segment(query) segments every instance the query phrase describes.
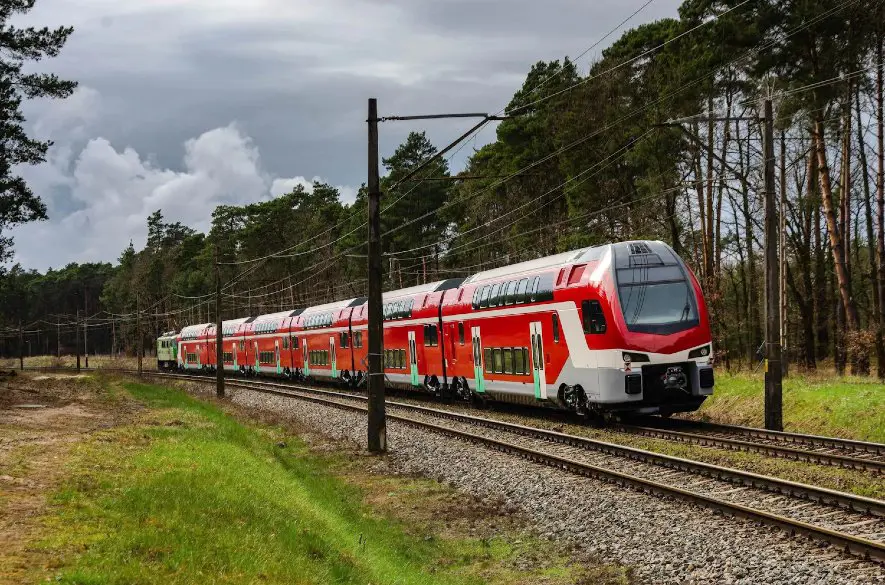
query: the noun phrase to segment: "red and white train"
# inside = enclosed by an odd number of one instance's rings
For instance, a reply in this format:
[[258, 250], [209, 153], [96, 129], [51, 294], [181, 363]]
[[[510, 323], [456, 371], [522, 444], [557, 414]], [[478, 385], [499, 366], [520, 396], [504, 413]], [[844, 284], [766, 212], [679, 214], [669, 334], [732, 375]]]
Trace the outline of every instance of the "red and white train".
[[[581, 412], [623, 411], [666, 414], [697, 409], [714, 388], [709, 317], [700, 286], [692, 272], [668, 245], [655, 241], [632, 241], [582, 249], [482, 272], [465, 279], [452, 279], [389, 292], [383, 295], [385, 380], [389, 386], [472, 397], [551, 406]], [[367, 305], [364, 297], [284, 312], [223, 322], [223, 369], [244, 374], [333, 381], [358, 386], [365, 378], [367, 367]], [[215, 370], [215, 325], [205, 324], [186, 327], [178, 334], [177, 367], [183, 370]]]

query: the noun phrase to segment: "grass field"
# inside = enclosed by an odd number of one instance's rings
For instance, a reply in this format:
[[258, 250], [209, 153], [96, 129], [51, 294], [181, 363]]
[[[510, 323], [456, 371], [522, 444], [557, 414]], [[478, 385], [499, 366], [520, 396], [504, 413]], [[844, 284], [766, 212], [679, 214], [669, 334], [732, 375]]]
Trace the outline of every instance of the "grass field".
[[[885, 386], [875, 378], [845, 377], [841, 378], [825, 374], [810, 375], [797, 373], [784, 378], [783, 389], [784, 428], [788, 431], [834, 436], [885, 443]], [[763, 427], [764, 413], [763, 373], [730, 374], [718, 371], [714, 395], [706, 401], [697, 415], [701, 419], [722, 423]]]
[[[784, 430], [841, 437], [885, 443], [885, 386], [874, 377], [865, 378], [848, 376], [840, 378], [830, 371], [823, 370], [814, 374], [793, 373], [784, 380]], [[744, 372], [728, 373], [718, 368], [716, 375], [716, 386], [714, 395], [706, 401], [696, 417], [714, 422], [762, 427], [763, 423], [763, 374], [759, 372]], [[92, 356], [90, 366], [101, 368], [136, 368], [136, 358], [125, 357], [113, 359], [108, 356]], [[63, 356], [60, 360], [53, 356], [37, 356], [24, 359], [27, 366], [74, 366], [75, 356]], [[18, 360], [1, 360], [0, 368], [13, 368], [18, 366]], [[152, 358], [144, 358], [144, 368], [149, 369], [156, 367]]]
[[74, 584], [263, 583], [308, 584], [343, 583], [403, 584], [486, 583], [629, 583], [624, 569], [587, 562], [577, 564], [529, 534], [502, 511], [482, 508], [450, 489], [430, 481], [369, 474], [364, 467], [377, 461], [355, 451], [320, 456], [277, 424], [255, 424], [177, 391], [155, 386], [128, 383], [118, 392], [123, 402], [133, 398], [148, 408], [138, 412], [133, 422], [106, 430], [74, 448], [65, 470], [66, 478], [53, 496], [38, 539], [31, 549], [52, 560], [52, 582]]

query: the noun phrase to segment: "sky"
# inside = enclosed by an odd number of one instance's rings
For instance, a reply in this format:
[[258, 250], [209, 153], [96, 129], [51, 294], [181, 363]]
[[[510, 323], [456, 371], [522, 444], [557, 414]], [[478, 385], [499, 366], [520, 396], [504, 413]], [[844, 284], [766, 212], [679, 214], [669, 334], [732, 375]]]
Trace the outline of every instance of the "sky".
[[[18, 170], [47, 205], [50, 219], [10, 230], [15, 240], [14, 262], [40, 270], [76, 262], [115, 261], [131, 240], [139, 250], [146, 240], [146, 216], [160, 208], [168, 221], [178, 221], [204, 232], [209, 226], [216, 205], [263, 201], [319, 179], [340, 188], [343, 202], [352, 201], [366, 174], [366, 110], [368, 97], [377, 97], [380, 115], [499, 111], [522, 84], [532, 63], [581, 54], [644, 5], [648, 0], [311, 0], [37, 0], [36, 8], [13, 24], [43, 26], [72, 25], [76, 30], [59, 56], [40, 64], [41, 69], [81, 83], [75, 95], [65, 100], [42, 100], [25, 103], [26, 128], [33, 136], [54, 141], [46, 163]], [[380, 127], [381, 155], [389, 155], [411, 130], [426, 130], [430, 140], [440, 148], [472, 126], [476, 120], [443, 120], [427, 122], [387, 122]], [[677, 14], [678, 1], [653, 0], [619, 30]], [[494, 128], [483, 131], [451, 161], [457, 171], [473, 150], [494, 139]], [[582, 71], [620, 34], [616, 31], [577, 63]]]

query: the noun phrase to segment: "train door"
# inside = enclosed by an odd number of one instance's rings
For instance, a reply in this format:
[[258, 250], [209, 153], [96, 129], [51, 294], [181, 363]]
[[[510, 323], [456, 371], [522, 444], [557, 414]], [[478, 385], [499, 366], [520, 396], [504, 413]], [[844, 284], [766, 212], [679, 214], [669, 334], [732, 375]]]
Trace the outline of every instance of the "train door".
[[409, 363], [411, 383], [415, 387], [419, 386], [417, 359], [417, 351], [415, 331], [408, 331]]
[[302, 338], [303, 370], [304, 377], [308, 377], [310, 374], [310, 367], [308, 347], [308, 340], [306, 336]]
[[473, 360], [474, 366], [475, 381], [476, 386], [475, 391], [479, 393], [485, 392], [485, 383], [483, 373], [483, 353], [481, 341], [480, 327], [475, 325], [472, 329]]
[[275, 346], [275, 354], [276, 372], [277, 376], [281, 374], [280, 346], [280, 339], [276, 339], [274, 344]]
[[534, 390], [536, 399], [543, 400], [547, 400], [547, 389], [544, 362], [544, 354], [542, 336], [542, 322], [531, 322], [530, 327], [531, 355]]
[[335, 335], [330, 336], [330, 352], [331, 374], [333, 379], [337, 377], [337, 363], [335, 345]]
[[255, 372], [260, 374], [260, 362], [259, 345], [257, 341], [254, 342], [255, 365]]
[[232, 366], [234, 371], [238, 371], [238, 364], [237, 366], [238, 359], [237, 350], [238, 342], [234, 341], [231, 345], [232, 355]]

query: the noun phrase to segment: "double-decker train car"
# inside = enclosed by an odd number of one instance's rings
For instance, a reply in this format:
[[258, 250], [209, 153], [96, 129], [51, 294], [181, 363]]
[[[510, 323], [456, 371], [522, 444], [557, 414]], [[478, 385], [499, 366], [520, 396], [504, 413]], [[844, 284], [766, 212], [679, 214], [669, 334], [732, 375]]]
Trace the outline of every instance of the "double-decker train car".
[[184, 370], [203, 370], [209, 368], [209, 350], [208, 346], [209, 330], [213, 325], [209, 323], [194, 325], [184, 327], [178, 337], [178, 368]]
[[[662, 242], [632, 241], [587, 248], [481, 272], [464, 279], [450, 279], [383, 294], [385, 384], [469, 398], [515, 402], [584, 412], [619, 411], [668, 414], [696, 409], [713, 390], [712, 348], [709, 318], [697, 278], [671, 248]], [[244, 355], [247, 372], [334, 381], [357, 385], [365, 379], [368, 343], [366, 298], [358, 298], [240, 321], [247, 350], [252, 345], [254, 364]], [[178, 362], [190, 366], [210, 363], [202, 352], [209, 326], [199, 325], [182, 329]]]
[[294, 338], [295, 363], [301, 368], [296, 371], [296, 377], [332, 381], [340, 381], [352, 384], [358, 383], [355, 367], [356, 360], [351, 343], [351, 321], [354, 308], [364, 304], [367, 299], [363, 297], [325, 304], [304, 309], [297, 317], [290, 332]]
[[291, 332], [293, 320], [302, 311], [296, 310], [292, 310], [255, 317], [251, 322], [251, 326], [245, 331], [245, 342], [252, 352], [248, 370], [249, 374], [279, 377], [291, 377], [296, 368], [293, 362], [293, 354], [290, 350]]

